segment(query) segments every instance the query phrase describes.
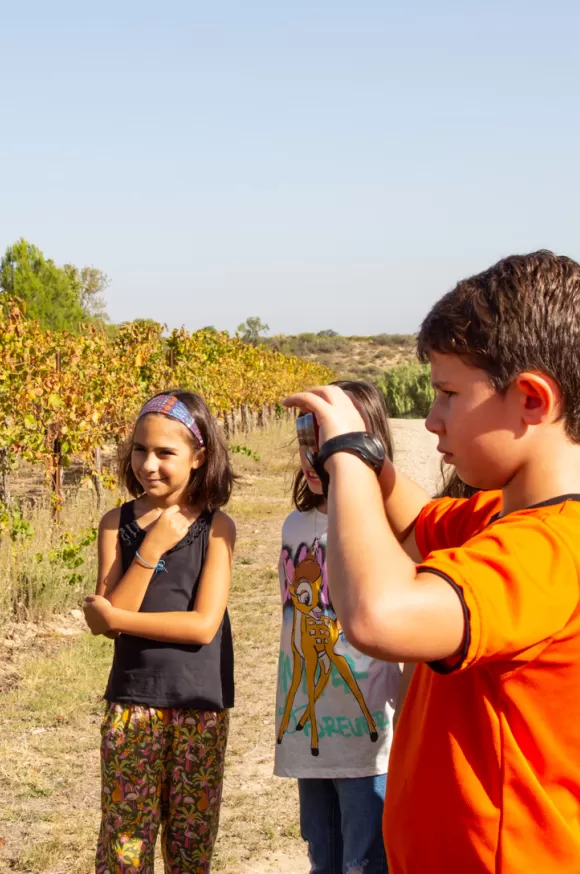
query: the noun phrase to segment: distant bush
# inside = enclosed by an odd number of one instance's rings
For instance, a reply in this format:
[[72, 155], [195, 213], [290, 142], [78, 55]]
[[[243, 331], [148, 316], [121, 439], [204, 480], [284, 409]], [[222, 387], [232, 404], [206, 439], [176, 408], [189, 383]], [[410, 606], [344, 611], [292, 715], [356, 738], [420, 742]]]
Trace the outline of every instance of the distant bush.
[[363, 365], [360, 369], [360, 373], [367, 377], [377, 377], [383, 372], [381, 367], [371, 363]]
[[435, 395], [430, 379], [430, 370], [429, 366], [416, 363], [405, 363], [397, 365], [386, 371], [379, 385], [383, 392], [390, 416], [394, 418], [425, 418], [433, 403]]
[[318, 341], [316, 348], [316, 352], [325, 353], [331, 353], [343, 349], [349, 342], [343, 337], [338, 336], [333, 338], [323, 338]]
[[415, 345], [416, 339], [414, 335], [404, 334], [390, 334], [384, 333], [373, 336], [370, 340], [377, 345], [384, 346], [399, 346], [410, 347]]
[[310, 356], [318, 356], [322, 354], [329, 354], [345, 348], [349, 343], [348, 339], [329, 330], [318, 333], [307, 332], [294, 336], [278, 335], [261, 341], [275, 350], [287, 355], [293, 355], [301, 357]]

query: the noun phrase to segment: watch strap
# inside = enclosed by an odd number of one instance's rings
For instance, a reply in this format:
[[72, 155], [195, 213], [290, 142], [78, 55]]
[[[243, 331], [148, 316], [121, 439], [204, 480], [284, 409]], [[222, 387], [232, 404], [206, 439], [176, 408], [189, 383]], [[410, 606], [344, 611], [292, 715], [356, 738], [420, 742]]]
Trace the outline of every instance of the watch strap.
[[386, 455], [384, 447], [380, 441], [368, 432], [350, 432], [330, 439], [324, 443], [317, 453], [308, 450], [306, 454], [308, 459], [321, 481], [324, 495], [328, 497], [329, 475], [325, 468], [325, 464], [329, 457], [337, 452], [346, 452], [357, 457], [373, 470], [377, 475], [381, 472]]

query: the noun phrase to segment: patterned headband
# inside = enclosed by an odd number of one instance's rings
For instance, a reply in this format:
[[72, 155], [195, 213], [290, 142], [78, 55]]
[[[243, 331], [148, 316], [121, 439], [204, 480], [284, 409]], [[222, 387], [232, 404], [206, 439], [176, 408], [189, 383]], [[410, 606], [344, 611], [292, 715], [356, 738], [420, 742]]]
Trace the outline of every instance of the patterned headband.
[[145, 404], [140, 413], [138, 419], [147, 414], [154, 413], [158, 413], [166, 415], [179, 421], [187, 427], [196, 438], [202, 448], [204, 445], [204, 440], [192, 414], [185, 404], [176, 397], [172, 395], [160, 395], [151, 399]]

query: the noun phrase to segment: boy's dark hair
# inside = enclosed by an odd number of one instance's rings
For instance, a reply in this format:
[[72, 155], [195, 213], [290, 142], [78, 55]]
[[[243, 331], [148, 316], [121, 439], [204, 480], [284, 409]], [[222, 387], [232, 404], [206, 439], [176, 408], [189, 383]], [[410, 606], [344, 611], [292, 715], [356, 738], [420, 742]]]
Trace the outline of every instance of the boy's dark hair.
[[530, 370], [542, 372], [555, 380], [562, 392], [562, 415], [567, 433], [573, 441], [580, 442], [580, 360], [578, 356], [580, 345], [580, 265], [571, 259], [543, 250], [529, 254], [505, 258], [484, 272], [462, 281], [434, 305], [422, 324], [418, 339], [418, 356], [423, 361], [427, 361], [431, 352], [449, 353], [461, 356], [466, 363], [487, 371], [495, 390], [505, 391], [519, 373]]
[[[226, 504], [230, 497], [235, 477], [232, 468], [227, 448], [219, 430], [216, 422], [202, 397], [198, 394], [179, 388], [163, 391], [154, 396], [169, 395], [176, 397], [187, 407], [194, 417], [203, 439], [206, 453], [205, 462], [199, 469], [192, 470], [188, 491], [188, 497], [191, 504], [201, 505], [204, 509], [212, 511]], [[123, 452], [120, 461], [120, 478], [131, 495], [138, 497], [145, 492], [136, 478], [131, 466], [131, 458], [136, 422], [132, 435]], [[199, 444], [191, 432], [184, 425], [184, 437], [187, 433], [193, 450], [199, 451]]]
[[[362, 381], [340, 380], [331, 383], [350, 393], [359, 403], [365, 411], [368, 418], [371, 433], [379, 439], [383, 444], [389, 459], [393, 460], [393, 442], [389, 427], [387, 407], [382, 392], [373, 384]], [[325, 500], [324, 496], [313, 493], [309, 487], [301, 467], [295, 475], [293, 483], [292, 496], [294, 506], [301, 512], [306, 512], [320, 506]]]

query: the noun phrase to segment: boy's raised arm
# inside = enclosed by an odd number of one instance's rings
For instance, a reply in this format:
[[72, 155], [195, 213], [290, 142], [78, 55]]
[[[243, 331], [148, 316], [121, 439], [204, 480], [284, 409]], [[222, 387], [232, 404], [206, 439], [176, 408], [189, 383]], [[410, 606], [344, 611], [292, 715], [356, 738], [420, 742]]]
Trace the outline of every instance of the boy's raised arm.
[[415, 562], [419, 562], [422, 558], [415, 539], [415, 523], [423, 507], [430, 502], [431, 498], [423, 488], [396, 468], [387, 457], [379, 477], [379, 481], [385, 510], [390, 528], [407, 553]]
[[[330, 477], [328, 512], [327, 562], [334, 606], [347, 638], [359, 649], [375, 657], [393, 661], [432, 661], [444, 659], [460, 653], [465, 633], [465, 619], [463, 605], [456, 590], [436, 574], [422, 572], [417, 575], [414, 562], [399, 542], [387, 519], [384, 496], [375, 473], [355, 456], [342, 452], [331, 455], [325, 465]], [[364, 423], [349, 398], [338, 387], [329, 386], [289, 398], [286, 404], [314, 412], [319, 423], [321, 444], [340, 434], [364, 430]], [[398, 491], [396, 478], [387, 483], [386, 498], [400, 527], [399, 536], [404, 532], [405, 515], [411, 525], [423, 505], [418, 499], [407, 515], [404, 509], [404, 488]]]
[[465, 632], [464, 610], [459, 596], [452, 586], [436, 574], [425, 572], [417, 574], [415, 564], [399, 543], [388, 523], [383, 507], [382, 498], [375, 474], [358, 459], [345, 453], [337, 453], [328, 460], [327, 466], [331, 479], [328, 508], [327, 562], [334, 606], [348, 639], [359, 649], [375, 657], [393, 661], [439, 661], [458, 654], [461, 650]]

